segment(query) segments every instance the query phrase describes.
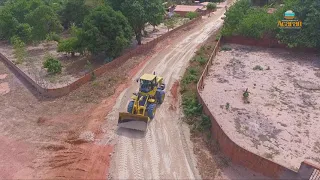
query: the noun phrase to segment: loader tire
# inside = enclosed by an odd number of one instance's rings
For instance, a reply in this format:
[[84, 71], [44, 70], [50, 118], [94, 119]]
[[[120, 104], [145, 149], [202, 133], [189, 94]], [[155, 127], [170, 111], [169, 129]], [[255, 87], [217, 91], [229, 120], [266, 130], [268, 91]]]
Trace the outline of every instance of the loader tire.
[[164, 100], [165, 96], [165, 92], [161, 90], [158, 90], [157, 95], [157, 100], [158, 104], [162, 104]]
[[127, 108], [128, 113], [133, 113], [134, 101], [130, 101]]
[[156, 104], [149, 104], [147, 108], [147, 113], [149, 118], [152, 119], [154, 118], [156, 109]]

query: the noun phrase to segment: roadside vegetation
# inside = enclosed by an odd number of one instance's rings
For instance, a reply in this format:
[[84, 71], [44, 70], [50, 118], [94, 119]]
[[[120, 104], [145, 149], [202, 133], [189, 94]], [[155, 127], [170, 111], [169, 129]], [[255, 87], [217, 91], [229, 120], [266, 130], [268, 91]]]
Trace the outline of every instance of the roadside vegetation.
[[[319, 1], [311, 0], [299, 1], [301, 0], [284, 0], [282, 5], [276, 1], [270, 1], [273, 2], [262, 6], [253, 6], [260, 3], [255, 3], [249, 0], [239, 0], [232, 6], [229, 9], [226, 13], [225, 23], [221, 35], [226, 36], [238, 35], [260, 39], [260, 38], [267, 37], [277, 38], [281, 43], [285, 44], [289, 47], [299, 47], [320, 48], [320, 15], [319, 13], [320, 5]], [[284, 13], [288, 10], [292, 10], [298, 19], [302, 21], [302, 29], [281, 29], [277, 27], [278, 20], [284, 20]], [[268, 13], [269, 8], [274, 8], [276, 12]]]
[[197, 97], [197, 83], [206, 65], [215, 46], [216, 41], [215, 40], [215, 36], [211, 36], [207, 41], [196, 53], [196, 55], [192, 59], [189, 64], [181, 80], [180, 85], [180, 92], [182, 96], [182, 105], [183, 111], [185, 116], [184, 121], [191, 126], [191, 131], [196, 134], [203, 134], [206, 138], [211, 136], [210, 130], [211, 128], [211, 121], [202, 111], [202, 107], [199, 103]]

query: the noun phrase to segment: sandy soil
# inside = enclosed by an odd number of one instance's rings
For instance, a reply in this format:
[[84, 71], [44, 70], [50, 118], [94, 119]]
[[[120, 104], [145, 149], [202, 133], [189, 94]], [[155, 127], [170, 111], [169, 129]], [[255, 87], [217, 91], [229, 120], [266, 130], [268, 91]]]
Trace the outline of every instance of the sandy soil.
[[[297, 170], [303, 160], [310, 159], [315, 163], [320, 163], [319, 155], [320, 151], [320, 145], [319, 141], [320, 137], [319, 129], [320, 111], [319, 107], [320, 101], [319, 97], [320, 93], [320, 61], [319, 56], [308, 54], [289, 52], [282, 50], [262, 48], [257, 48], [245, 46], [231, 45], [232, 51], [223, 51], [218, 54], [214, 64], [211, 68], [210, 75], [205, 82], [205, 86], [202, 95], [209, 108], [223, 128], [234, 141], [247, 149], [287, 167]], [[247, 88], [250, 93], [248, 98], [249, 104], [243, 99], [243, 93]], [[253, 70], [257, 65], [262, 66], [263, 70]], [[230, 106], [228, 110], [225, 108], [228, 102]]]
[[[109, 155], [113, 150], [113, 146], [98, 144], [101, 133], [107, 133], [110, 129], [102, 129], [102, 125], [109, 125], [103, 120], [116, 102], [116, 99], [127, 86], [127, 77], [134, 75], [139, 68], [135, 66], [142, 66], [154, 52], [166, 47], [169, 42], [163, 41], [147, 54], [132, 58], [121, 66], [106, 73], [102, 76], [93, 81], [82, 86], [80, 88], [66, 96], [55, 99], [49, 99], [41, 97], [33, 88], [13, 74], [1, 61], [0, 64], [0, 84], [4, 83], [8, 84], [9, 92], [5, 94], [0, 95], [0, 141], [3, 146], [0, 146], [0, 156], [4, 157], [0, 162], [0, 179], [10, 179], [14, 178], [27, 179], [44, 179], [49, 178], [70, 179], [75, 178], [102, 179], [106, 176], [109, 164]], [[173, 36], [179, 35], [178, 33]]]
[[[189, 128], [181, 122], [182, 114], [179, 105], [180, 100], [177, 96], [178, 83], [176, 83], [180, 78], [186, 66], [194, 53], [207, 38], [221, 26], [223, 22], [220, 17], [223, 15], [223, 10], [219, 10], [216, 15], [209, 18], [205, 18], [200, 26], [188, 33], [183, 37], [174, 40], [169, 47], [155, 54], [145, 66], [137, 75], [132, 77], [132, 85], [125, 90], [118, 99], [113, 111], [107, 116], [107, 121], [113, 124], [114, 134], [107, 133], [101, 143], [112, 144], [116, 144], [115, 151], [112, 157], [112, 163], [109, 179], [197, 179], [201, 178], [199, 171], [196, 167], [199, 165], [193, 152], [193, 145], [190, 139]], [[131, 94], [137, 90], [138, 84], [134, 83], [134, 80], [144, 73], [151, 73], [155, 71], [159, 75], [164, 77], [167, 89], [165, 102], [157, 109], [156, 117], [149, 125], [146, 134], [132, 130], [120, 128], [116, 128], [119, 111], [126, 111], [126, 107]], [[227, 173], [226, 177], [230, 177]]]

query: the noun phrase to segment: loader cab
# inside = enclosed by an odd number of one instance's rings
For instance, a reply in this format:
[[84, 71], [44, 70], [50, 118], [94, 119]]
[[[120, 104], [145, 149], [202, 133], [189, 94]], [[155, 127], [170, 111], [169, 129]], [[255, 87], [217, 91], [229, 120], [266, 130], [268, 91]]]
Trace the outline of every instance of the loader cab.
[[156, 86], [157, 88], [157, 84], [156, 77], [155, 75], [147, 74], [143, 74], [145, 75], [141, 76], [140, 81], [140, 91], [144, 93], [148, 93], [152, 91]]

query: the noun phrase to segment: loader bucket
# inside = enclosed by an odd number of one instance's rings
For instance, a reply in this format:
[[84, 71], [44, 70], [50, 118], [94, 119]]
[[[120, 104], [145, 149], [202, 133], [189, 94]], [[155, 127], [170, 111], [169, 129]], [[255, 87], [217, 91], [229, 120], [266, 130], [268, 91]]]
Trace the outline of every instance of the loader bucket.
[[119, 113], [118, 126], [124, 128], [133, 129], [141, 131], [146, 131], [148, 122], [149, 121], [149, 117], [145, 116], [138, 115], [129, 113]]

